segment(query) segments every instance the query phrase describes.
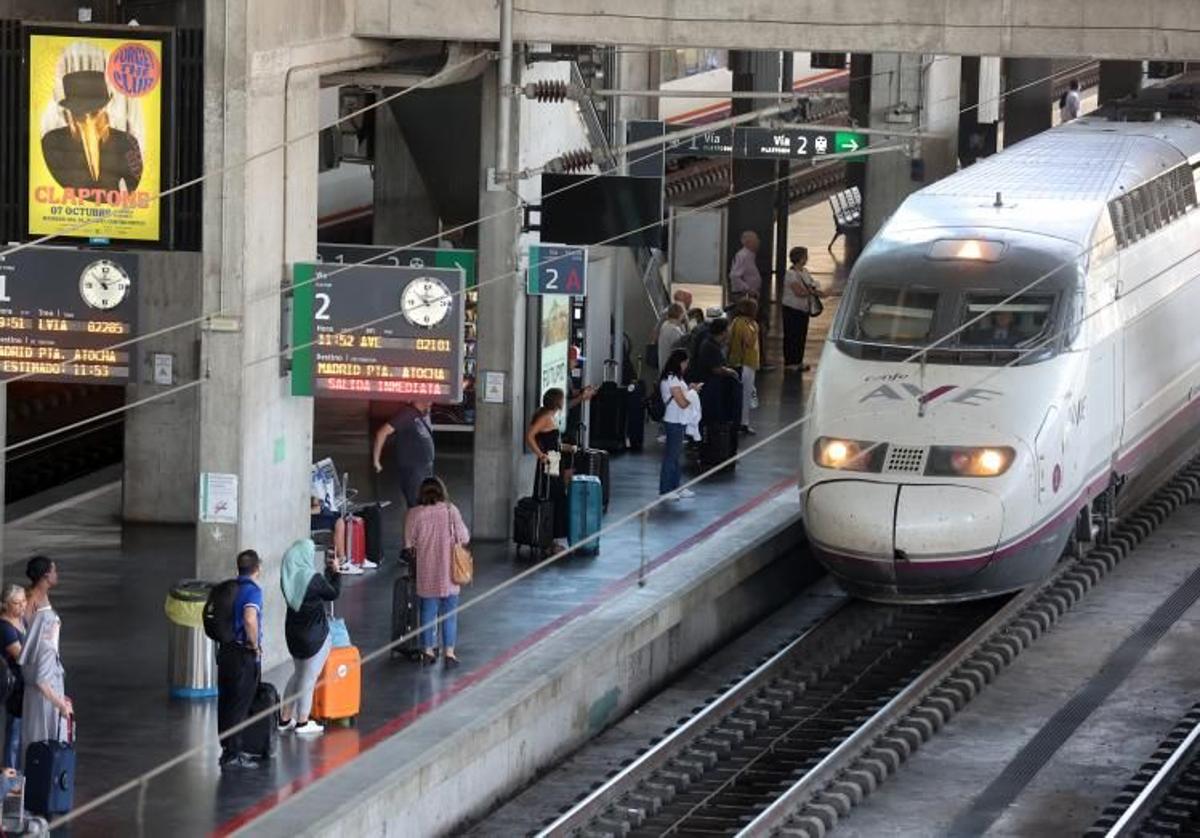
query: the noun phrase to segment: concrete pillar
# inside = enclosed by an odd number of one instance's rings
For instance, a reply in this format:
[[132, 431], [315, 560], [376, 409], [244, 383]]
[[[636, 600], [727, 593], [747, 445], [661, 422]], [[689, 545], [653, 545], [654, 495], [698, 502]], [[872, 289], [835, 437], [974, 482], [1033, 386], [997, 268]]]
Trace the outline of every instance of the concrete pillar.
[[[475, 538], [500, 540], [509, 538], [513, 502], [529, 481], [520, 471], [525, 417], [525, 365], [526, 297], [519, 272], [510, 279], [479, 286], [477, 313], [477, 366], [480, 382], [490, 371], [505, 374], [504, 403], [490, 403], [477, 399], [474, 440], [473, 533]], [[482, 281], [517, 269], [516, 248], [520, 221], [515, 192], [504, 186], [489, 185], [489, 170], [515, 170], [519, 147], [519, 109], [513, 107], [511, 159], [503, 161], [496, 159], [497, 75], [495, 67], [490, 65], [483, 77], [481, 104], [481, 165], [479, 214], [485, 221], [479, 225], [479, 274]]]
[[438, 233], [438, 214], [400, 126], [394, 108], [385, 105], [375, 110], [375, 145], [373, 239], [376, 244], [400, 244], [424, 239]]
[[1034, 58], [1006, 59], [1004, 64], [1006, 81], [1005, 88], [1009, 92], [1004, 101], [1004, 146], [1006, 147], [1050, 128], [1054, 104], [1053, 97], [1052, 63], [1050, 59]]
[[[725, 265], [726, 272], [734, 254], [740, 249], [740, 236], [744, 231], [752, 230], [759, 234], [762, 245], [757, 255], [758, 268], [764, 280], [765, 289], [769, 287], [772, 264], [772, 236], [775, 195], [772, 186], [777, 174], [775, 161], [740, 160], [734, 159], [732, 171], [732, 188], [734, 196], [730, 202]], [[730, 55], [734, 91], [767, 91], [773, 95], [764, 99], [732, 99], [732, 113], [736, 115], [767, 106], [775, 102], [779, 83], [779, 53], [734, 51]]]
[[[900, 152], [875, 155], [868, 159], [866, 166], [866, 189], [864, 193], [864, 239], [868, 241], [909, 194], [955, 171], [957, 164], [957, 139], [959, 120], [960, 59], [956, 57], [879, 53], [873, 56], [871, 86], [870, 127], [874, 129], [894, 129], [898, 132], [910, 131], [917, 126], [927, 135], [914, 145], [912, 159]], [[872, 137], [873, 146], [891, 142], [885, 137]]]
[[1139, 61], [1101, 61], [1099, 77], [1099, 103], [1102, 104], [1136, 94], [1141, 88], [1143, 79], [1143, 63]]

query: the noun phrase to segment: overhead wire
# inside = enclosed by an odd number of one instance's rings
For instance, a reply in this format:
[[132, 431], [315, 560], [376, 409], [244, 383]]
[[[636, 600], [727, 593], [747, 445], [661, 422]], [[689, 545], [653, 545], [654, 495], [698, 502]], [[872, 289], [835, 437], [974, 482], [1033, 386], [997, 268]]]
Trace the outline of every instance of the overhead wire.
[[[57, 827], [144, 785], [151, 779], [193, 757], [201, 754], [212, 747], [207, 743], [188, 750], [144, 773], [137, 778], [89, 802], [56, 820], [52, 826]], [[725, 468], [807, 423], [812, 416], [810, 412], [761, 439], [720, 464], [684, 483], [680, 488], [687, 488], [697, 485]], [[552, 555], [459, 606], [452, 612], [456, 615], [514, 585], [547, 566], [572, 553], [576, 546]], [[579, 543], [586, 543], [640, 518], [667, 501], [667, 496], [661, 496], [603, 528]], [[421, 631], [440, 625], [450, 614], [440, 616], [431, 623], [421, 626], [366, 655], [362, 660], [364, 665], [391, 651], [395, 647], [412, 639]], [[217, 741], [241, 731], [271, 714], [278, 706], [272, 710], [267, 710], [221, 733]], [[1032, 287], [1089, 252], [1101, 243], [1103, 238], [1083, 248], [1073, 259], [1067, 260], [1026, 287]], [[920, 347], [899, 364], [911, 363], [932, 347]], [[1143, 216], [1155, 211], [1167, 200], [1146, 209]], [[964, 323], [950, 333], [956, 335], [972, 324]], [[992, 305], [988, 311], [994, 311], [1007, 303], [1003, 302]], [[281, 700], [281, 705], [295, 696]], [[1105, 305], [1117, 304], [1115, 299]], [[498, 281], [504, 277], [497, 277], [490, 281]], [[854, 156], [862, 151], [847, 153]], [[1199, 248], [1191, 254], [1200, 253]], [[1115, 238], [1115, 232], [1108, 239]]]

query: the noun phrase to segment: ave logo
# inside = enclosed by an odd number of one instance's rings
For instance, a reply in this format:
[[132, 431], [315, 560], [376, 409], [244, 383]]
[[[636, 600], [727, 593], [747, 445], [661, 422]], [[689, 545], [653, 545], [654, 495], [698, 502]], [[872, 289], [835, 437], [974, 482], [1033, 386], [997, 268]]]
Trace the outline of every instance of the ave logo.
[[920, 405], [927, 404], [953, 393], [946, 401], [973, 407], [980, 406], [1004, 394], [1002, 392], [980, 388], [960, 388], [955, 385], [942, 385], [926, 391], [909, 382], [891, 382], [880, 384], [868, 392], [859, 401], [860, 405], [874, 400], [903, 401], [910, 398], [915, 400]]

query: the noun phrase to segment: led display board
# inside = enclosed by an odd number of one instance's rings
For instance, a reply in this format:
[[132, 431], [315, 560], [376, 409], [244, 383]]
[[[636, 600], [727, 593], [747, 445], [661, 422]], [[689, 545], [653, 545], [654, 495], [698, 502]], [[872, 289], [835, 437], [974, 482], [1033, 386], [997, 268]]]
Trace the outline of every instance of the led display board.
[[327, 263], [297, 263], [294, 268], [292, 395], [374, 400], [425, 400], [455, 403], [463, 398], [463, 325], [465, 273], [456, 268], [401, 267], [351, 264], [332, 269]]
[[114, 241], [160, 242], [163, 237], [163, 204], [157, 198], [168, 170], [164, 132], [170, 99], [170, 30], [30, 26], [26, 31], [28, 114], [28, 233], [33, 236], [49, 234]]
[[0, 257], [0, 378], [42, 381], [64, 381], [115, 384], [129, 384], [135, 366], [136, 345], [116, 347], [136, 334], [138, 258], [132, 254], [49, 248], [28, 248]]

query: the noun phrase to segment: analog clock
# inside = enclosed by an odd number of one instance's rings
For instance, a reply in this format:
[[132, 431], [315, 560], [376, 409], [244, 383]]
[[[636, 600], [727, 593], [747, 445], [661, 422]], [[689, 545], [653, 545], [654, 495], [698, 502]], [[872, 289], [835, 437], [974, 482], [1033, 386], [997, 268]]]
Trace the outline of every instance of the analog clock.
[[406, 284], [401, 295], [401, 309], [406, 319], [412, 324], [429, 328], [437, 327], [450, 313], [453, 306], [453, 295], [447, 286], [438, 279], [430, 277], [419, 277]]
[[81, 273], [79, 283], [80, 294], [86, 304], [97, 309], [106, 310], [114, 308], [124, 300], [131, 285], [131, 279], [122, 267], [111, 261], [103, 259], [90, 263]]

